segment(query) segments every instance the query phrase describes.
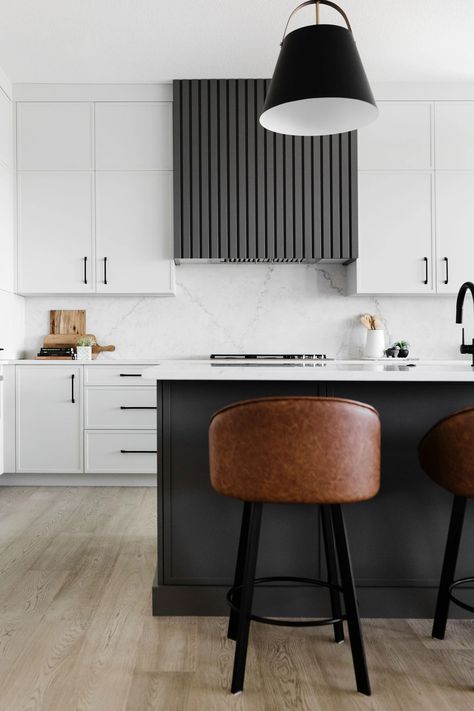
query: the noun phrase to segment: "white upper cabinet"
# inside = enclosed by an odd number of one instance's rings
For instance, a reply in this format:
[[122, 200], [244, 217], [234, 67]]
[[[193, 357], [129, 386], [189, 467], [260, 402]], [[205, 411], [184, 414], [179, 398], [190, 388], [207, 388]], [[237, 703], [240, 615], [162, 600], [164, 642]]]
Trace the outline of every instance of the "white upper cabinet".
[[432, 168], [431, 113], [433, 108], [429, 102], [417, 102], [383, 101], [378, 103], [380, 114], [377, 120], [368, 126], [358, 131], [359, 170], [423, 170]]
[[29, 103], [19, 102], [17, 106], [17, 131], [18, 141], [17, 145], [18, 171], [87, 171], [93, 169], [93, 105], [89, 103], [73, 102], [33, 102]]
[[474, 101], [456, 102], [436, 102], [435, 109], [435, 136], [436, 170], [474, 170]]
[[18, 200], [19, 216], [18, 225], [19, 293], [87, 293], [93, 291], [92, 266], [93, 202], [93, 176], [89, 173], [47, 173], [20, 173], [18, 180]]
[[146, 102], [102, 103], [95, 104], [96, 170], [118, 170], [137, 171], [160, 170], [169, 171], [173, 170], [172, 161], [172, 102]]
[[433, 291], [432, 204], [432, 176], [428, 173], [360, 173], [359, 178], [359, 261], [351, 266], [356, 278], [355, 290], [360, 293], [429, 293]]
[[173, 293], [174, 285], [173, 280], [174, 274], [171, 261], [172, 249], [172, 173], [111, 172], [97, 174], [96, 195], [96, 220], [97, 290], [101, 293], [135, 293], [166, 294]]
[[14, 292], [14, 247], [11, 215], [12, 191], [11, 187], [12, 183], [11, 169], [0, 164], [0, 267], [0, 289], [4, 291]]
[[436, 203], [437, 207], [436, 224], [437, 246], [437, 291], [443, 293], [456, 293], [464, 281], [474, 281], [474, 173], [448, 172], [439, 172], [436, 178]]

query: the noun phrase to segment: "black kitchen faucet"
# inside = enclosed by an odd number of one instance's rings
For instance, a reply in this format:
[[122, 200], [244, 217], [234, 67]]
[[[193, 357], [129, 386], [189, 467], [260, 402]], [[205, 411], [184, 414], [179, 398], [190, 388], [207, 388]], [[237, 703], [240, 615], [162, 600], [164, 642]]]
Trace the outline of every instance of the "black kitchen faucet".
[[[462, 324], [463, 320], [463, 306], [466, 293], [469, 289], [474, 301], [474, 283], [470, 282], [464, 282], [460, 288], [457, 296], [456, 307], [456, 323]], [[474, 369], [474, 337], [472, 340], [472, 345], [465, 345], [464, 332], [464, 326], [462, 329], [462, 342], [460, 349], [461, 354], [472, 354], [472, 361], [471, 365]]]

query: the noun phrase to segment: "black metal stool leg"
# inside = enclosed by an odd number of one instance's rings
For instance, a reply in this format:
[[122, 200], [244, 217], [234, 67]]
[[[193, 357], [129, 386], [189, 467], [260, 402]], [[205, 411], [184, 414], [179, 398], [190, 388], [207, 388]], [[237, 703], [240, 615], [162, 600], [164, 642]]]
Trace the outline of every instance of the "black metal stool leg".
[[331, 505], [331, 511], [334, 529], [335, 539], [347, 618], [353, 663], [358, 691], [366, 695], [371, 695], [371, 690], [362, 635], [357, 601], [346, 531], [342, 510], [340, 504]]
[[236, 649], [235, 651], [231, 693], [237, 693], [243, 690], [251, 614], [255, 574], [257, 561], [261, 521], [262, 511], [262, 503], [251, 503], [250, 508], [249, 526], [242, 579], [242, 587], [240, 603], [240, 612], [238, 621]]
[[466, 498], [458, 496], [454, 497], [447, 541], [438, 593], [436, 608], [432, 632], [432, 636], [439, 639], [444, 639], [448, 615], [450, 601], [449, 596], [449, 586], [453, 583], [457, 561], [463, 525], [466, 506]]
[[[337, 563], [333, 529], [330, 510], [327, 506], [320, 506], [324, 546], [328, 578], [328, 582], [337, 585], [338, 581]], [[339, 591], [330, 588], [330, 593], [332, 616], [337, 618], [342, 616], [340, 596]], [[334, 636], [336, 644], [344, 641], [344, 633], [343, 622], [338, 622], [334, 624]]]
[[[247, 502], [244, 502], [237, 558], [234, 579], [234, 587], [242, 586], [245, 558], [247, 546], [249, 527], [251, 504]], [[237, 634], [239, 614], [235, 609], [231, 608], [228, 627], [228, 639], [237, 640]], [[233, 601], [237, 608], [240, 608], [241, 596], [241, 590], [237, 589], [235, 593]]]

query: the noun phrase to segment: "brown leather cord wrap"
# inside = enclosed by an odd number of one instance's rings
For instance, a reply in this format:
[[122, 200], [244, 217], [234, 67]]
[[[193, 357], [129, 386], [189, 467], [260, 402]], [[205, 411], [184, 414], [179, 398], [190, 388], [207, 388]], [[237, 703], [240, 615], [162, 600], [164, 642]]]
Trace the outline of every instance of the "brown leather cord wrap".
[[419, 460], [422, 468], [431, 479], [444, 488], [456, 495], [469, 498], [474, 498], [474, 408], [469, 408], [455, 413], [443, 419], [428, 431], [419, 444]]
[[234, 404], [219, 411], [212, 417], [209, 432], [210, 472], [212, 487], [221, 494], [245, 501], [257, 502], [329, 504], [358, 502], [369, 499], [376, 495], [380, 486], [380, 420], [377, 411], [368, 405], [345, 399], [317, 397], [290, 397], [257, 399]]

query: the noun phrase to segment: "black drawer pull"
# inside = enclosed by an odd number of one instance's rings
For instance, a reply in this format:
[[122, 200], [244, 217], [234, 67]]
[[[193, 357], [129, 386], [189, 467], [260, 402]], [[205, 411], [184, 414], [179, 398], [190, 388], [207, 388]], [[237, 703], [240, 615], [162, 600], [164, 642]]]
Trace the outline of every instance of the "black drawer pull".
[[131, 374], [127, 373], [119, 373], [120, 377], [142, 377], [142, 374], [138, 374], [134, 373]]
[[104, 277], [103, 281], [104, 285], [106, 285], [108, 284], [107, 277], [107, 257], [104, 257]]
[[122, 410], [155, 410], [158, 408], [155, 406], [120, 406], [121, 411]]
[[71, 400], [72, 404], [75, 404], [75, 374], [72, 374], [71, 377]]
[[446, 256], [443, 260], [445, 264], [445, 275], [444, 284], [447, 285], [449, 281], [449, 261], [447, 257]]
[[84, 265], [84, 277], [83, 279], [85, 285], [86, 283], [86, 286], [88, 282], [87, 277], [87, 261], [88, 259], [86, 255], [83, 259]]
[[156, 454], [159, 452], [156, 450], [126, 450], [122, 449], [119, 451], [123, 454], [145, 453], [151, 453]]

